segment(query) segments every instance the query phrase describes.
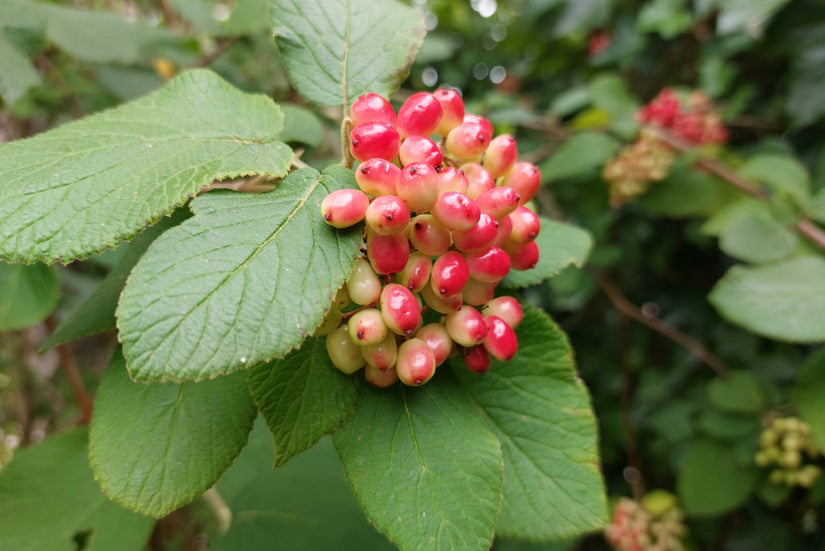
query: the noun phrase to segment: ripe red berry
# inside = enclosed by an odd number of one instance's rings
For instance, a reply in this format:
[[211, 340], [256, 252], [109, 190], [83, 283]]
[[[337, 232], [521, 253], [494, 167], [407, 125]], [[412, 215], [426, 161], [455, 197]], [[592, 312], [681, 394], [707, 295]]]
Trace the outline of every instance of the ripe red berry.
[[380, 158], [372, 158], [360, 164], [355, 173], [355, 178], [361, 190], [370, 195], [376, 196], [387, 195], [394, 195], [396, 192], [396, 187], [401, 174], [401, 169], [388, 160]]
[[438, 184], [439, 193], [443, 193], [452, 191], [466, 194], [469, 185], [467, 179], [462, 170], [457, 169], [448, 165], [447, 167], [443, 167], [439, 173]]
[[450, 88], [440, 88], [433, 93], [433, 95], [442, 107], [442, 118], [435, 130], [434, 133], [440, 136], [445, 136], [454, 128], [463, 122], [464, 114], [465, 114], [463, 100], [457, 90]]
[[453, 346], [453, 342], [444, 326], [439, 323], [431, 323], [422, 327], [415, 335], [415, 337], [424, 341], [430, 348], [433, 352], [435, 358], [436, 366], [440, 365], [448, 358]]
[[539, 233], [540, 229], [540, 220], [537, 214], [524, 206], [520, 206], [508, 216], [512, 222], [513, 226], [511, 233], [508, 239], [512, 242], [522, 244], [535, 240]]
[[432, 270], [432, 261], [430, 257], [420, 253], [416, 252], [411, 254], [407, 263], [403, 270], [396, 275], [396, 282], [407, 287], [412, 293], [417, 293], [428, 284]]
[[469, 267], [470, 277], [478, 281], [492, 283], [498, 282], [504, 278], [510, 270], [511, 264], [510, 258], [505, 251], [497, 246], [491, 246], [486, 249], [479, 252], [467, 253], [466, 258]]
[[400, 178], [396, 188], [397, 195], [406, 202], [411, 211], [422, 212], [430, 210], [438, 197], [438, 173], [431, 165], [419, 162], [408, 165], [402, 169]]
[[350, 337], [355, 344], [359, 346], [368, 346], [375, 345], [383, 341], [387, 335], [387, 328], [380, 311], [374, 308], [369, 308], [357, 312], [350, 318], [347, 325]]
[[415, 332], [421, 320], [421, 310], [418, 302], [413, 294], [405, 286], [395, 283], [390, 283], [384, 287], [381, 293], [381, 312], [389, 329], [397, 334], [409, 336]]
[[509, 296], [502, 296], [490, 300], [481, 311], [484, 316], [494, 315], [502, 319], [513, 329], [517, 328], [523, 318], [523, 310], [521, 305], [517, 299]]
[[321, 213], [326, 223], [334, 227], [341, 228], [345, 228], [353, 225], [364, 219], [369, 204], [369, 200], [365, 194], [359, 190], [347, 189], [340, 189], [331, 193], [324, 198], [321, 204]]
[[448, 298], [456, 296], [462, 291], [469, 277], [469, 272], [467, 263], [464, 257], [459, 253], [455, 251], [449, 251], [438, 257], [433, 264], [431, 279], [431, 285], [434, 292], [442, 298]]
[[517, 338], [512, 328], [502, 319], [494, 315], [490, 315], [485, 318], [487, 325], [488, 331], [483, 343], [484, 348], [494, 357], [500, 360], [507, 361], [511, 360], [517, 351], [518, 347]]
[[431, 379], [435, 372], [436, 366], [435, 356], [427, 343], [420, 339], [416, 338], [411, 338], [400, 345], [398, 353], [398, 360], [396, 366], [396, 372], [400, 381], [404, 384], [410, 386], [419, 386], [425, 383]]
[[399, 152], [399, 159], [402, 165], [406, 165], [419, 162], [423, 162], [437, 168], [442, 164], [443, 156], [441, 151], [438, 145], [428, 138], [423, 136], [414, 135], [406, 138], [402, 143]]
[[326, 340], [326, 347], [328, 355], [332, 362], [338, 369], [347, 374], [351, 374], [359, 370], [365, 363], [360, 347], [353, 343], [350, 337], [346, 326], [343, 325], [328, 334]]
[[474, 123], [467, 123], [465, 122], [451, 130], [447, 136], [445, 146], [449, 155], [459, 159], [469, 160], [477, 157], [483, 153], [487, 148], [491, 139], [491, 133], [487, 132], [481, 125]]
[[409, 244], [405, 232], [403, 232], [387, 235], [382, 235], [368, 230], [367, 235], [367, 252], [371, 265], [378, 274], [387, 275], [391, 275], [400, 272], [405, 266], [409, 258], [410, 251]]
[[482, 345], [476, 345], [466, 350], [463, 355], [463, 359], [467, 367], [472, 371], [479, 374], [482, 374], [489, 370], [491, 363], [490, 355]]
[[368, 93], [360, 96], [352, 105], [350, 111], [350, 116], [353, 126], [366, 123], [377, 122], [384, 122], [395, 126], [396, 118], [395, 112], [390, 102], [378, 94], [372, 93]]
[[435, 311], [442, 314], [447, 314], [459, 310], [463, 304], [463, 294], [461, 293], [452, 297], [442, 297], [432, 289], [432, 285], [428, 284], [419, 292], [427, 305]]
[[512, 231], [513, 223], [508, 215], [497, 220], [498, 224], [498, 228], [496, 236], [491, 245], [502, 246], [508, 240]]
[[350, 134], [350, 151], [354, 158], [360, 161], [365, 161], [377, 157], [392, 161], [398, 154], [400, 147], [400, 137], [391, 124], [374, 122], [362, 124], [354, 127]]
[[375, 387], [380, 388], [387, 388], [395, 384], [398, 380], [398, 376], [394, 368], [385, 370], [383, 371], [375, 367], [368, 364], [365, 368], [364, 373], [365, 379]]
[[472, 198], [476, 198], [483, 193], [492, 189], [496, 186], [496, 182], [487, 170], [477, 163], [466, 163], [460, 166], [468, 181], [468, 188], [466, 194]]
[[493, 126], [489, 120], [479, 115], [471, 113], [465, 113], [463, 120], [463, 123], [469, 123], [476, 124], [482, 127], [485, 133], [491, 137], [494, 133]]
[[357, 260], [353, 271], [346, 284], [347, 291], [350, 298], [355, 304], [362, 305], [369, 305], [377, 302], [380, 296], [382, 286], [380, 281], [370, 263], [366, 260], [362, 258]]
[[399, 109], [396, 125], [398, 131], [402, 137], [414, 135], [429, 137], [437, 127], [442, 117], [442, 109], [440, 103], [432, 94], [425, 92], [418, 92], [409, 97]]
[[369, 205], [366, 212], [366, 222], [370, 229], [377, 234], [386, 235], [402, 232], [407, 229], [410, 219], [410, 211], [405, 202], [395, 195], [384, 195], [375, 198]]
[[534, 198], [540, 186], [541, 178], [540, 170], [534, 164], [525, 162], [516, 162], [502, 180], [500, 185], [510, 187], [518, 193], [519, 197], [519, 204], [523, 205]]
[[421, 253], [428, 256], [436, 256], [442, 254], [447, 251], [451, 243], [451, 239], [450, 230], [441, 224], [431, 214], [421, 214], [411, 220], [409, 238], [416, 250]]
[[377, 344], [361, 347], [362, 354], [368, 366], [384, 371], [391, 369], [395, 366], [397, 359], [397, 349], [396, 336], [392, 333], [388, 332], [384, 339]]
[[459, 310], [448, 314], [445, 321], [445, 326], [449, 334], [454, 341], [462, 346], [469, 347], [482, 343], [488, 332], [487, 326], [482, 315], [474, 307], [467, 305], [463, 305]]
[[469, 278], [463, 290], [464, 303], [473, 306], [481, 306], [493, 299], [497, 283], [482, 282]]
[[516, 191], [509, 187], [504, 186], [502, 187], [496, 187], [479, 195], [476, 199], [482, 212], [487, 212], [497, 219], [501, 219], [514, 211], [519, 204], [520, 197]]
[[503, 134], [492, 139], [484, 155], [483, 166], [490, 174], [493, 178], [497, 178], [503, 175], [509, 171], [515, 163], [518, 156], [516, 141], [511, 135]]
[[460, 231], [456, 230], [452, 231], [453, 242], [458, 250], [466, 252], [479, 250], [489, 247], [498, 234], [499, 223], [490, 215], [486, 213], [481, 213], [475, 226], [466, 231]]
[[512, 268], [518, 270], [526, 270], [534, 268], [538, 262], [539, 258], [539, 250], [535, 241], [524, 244], [505, 243], [504, 247], [511, 260]]
[[478, 222], [481, 212], [476, 201], [461, 193], [449, 191], [441, 194], [436, 201], [432, 208], [432, 215], [443, 225], [452, 230], [466, 231], [474, 227]]

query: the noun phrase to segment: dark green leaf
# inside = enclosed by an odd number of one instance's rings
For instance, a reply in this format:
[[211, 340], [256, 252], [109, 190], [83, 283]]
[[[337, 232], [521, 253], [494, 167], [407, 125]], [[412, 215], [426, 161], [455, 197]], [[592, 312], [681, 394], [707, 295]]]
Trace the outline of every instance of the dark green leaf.
[[590, 82], [591, 95], [594, 106], [603, 110], [610, 114], [610, 124], [613, 131], [625, 138], [629, 139], [633, 137], [639, 128], [634, 117], [639, 105], [630, 92], [626, 83], [619, 75], [601, 73]]
[[800, 417], [810, 425], [812, 434], [820, 449], [825, 451], [825, 410], [823, 396], [825, 396], [825, 349], [821, 348], [809, 355], [798, 371], [796, 382], [792, 392], [792, 402], [799, 412]]
[[60, 296], [60, 289], [56, 270], [52, 267], [41, 264], [26, 265], [16, 264], [8, 264], [0, 262], [0, 319], [0, 331], [5, 331], [24, 328], [38, 323], [47, 317], [56, 306]]
[[561, 179], [582, 176], [588, 176], [602, 169], [605, 163], [615, 155], [621, 145], [619, 141], [607, 134], [595, 132], [583, 132], [576, 134], [561, 146], [557, 152], [540, 166], [543, 180], [552, 182]]
[[746, 371], [731, 371], [726, 378], [714, 378], [707, 386], [708, 397], [712, 405], [719, 410], [737, 413], [758, 413], [763, 406], [764, 400], [763, 394], [759, 386], [759, 382], [754, 375]]
[[684, 456], [678, 473], [677, 484], [678, 495], [681, 503], [688, 514], [699, 516], [709, 516], [718, 515], [735, 508], [742, 504], [753, 490], [757, 477], [757, 471], [754, 464], [742, 465], [737, 462], [732, 449], [729, 445], [716, 443], [709, 440], [695, 440], [691, 444]]
[[639, 200], [641, 205], [649, 211], [666, 216], [678, 218], [710, 215], [719, 208], [728, 196], [726, 185], [708, 173], [696, 170], [686, 163], [675, 163], [670, 169], [665, 180], [655, 183]]
[[736, 440], [750, 434], [758, 434], [761, 428], [758, 415], [748, 416], [722, 413], [714, 409], [709, 409], [702, 412], [697, 421], [699, 428], [709, 437], [728, 440]]

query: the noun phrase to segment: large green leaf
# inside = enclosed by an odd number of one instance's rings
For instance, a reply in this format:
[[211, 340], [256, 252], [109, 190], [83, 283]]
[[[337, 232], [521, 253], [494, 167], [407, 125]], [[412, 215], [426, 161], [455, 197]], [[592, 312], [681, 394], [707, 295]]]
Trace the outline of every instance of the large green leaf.
[[590, 176], [600, 170], [616, 153], [622, 144], [616, 138], [604, 133], [586, 131], [574, 135], [568, 140], [546, 161], [541, 165], [542, 179], [551, 182], [560, 179], [583, 176]]
[[154, 93], [120, 107], [66, 125], [40, 135], [0, 146], [0, 162], [5, 178], [0, 190], [0, 258], [16, 261], [66, 261], [81, 258], [135, 236], [144, 226], [167, 214], [214, 180], [248, 174], [285, 175], [292, 161], [291, 149], [275, 139], [284, 124], [281, 110], [265, 96], [241, 93], [212, 72], [200, 70], [182, 74]]
[[798, 411], [801, 418], [809, 424], [814, 438], [821, 450], [825, 450], [825, 401], [823, 397], [825, 393], [825, 349], [821, 348], [810, 355], [798, 370], [796, 383], [792, 392], [792, 400]]
[[308, 168], [293, 172], [273, 191], [265, 194], [209, 193], [192, 201], [193, 218], [160, 236], [136, 266], [122, 294], [118, 312], [118, 325], [130, 373], [137, 380], [180, 380], [212, 377], [285, 355], [303, 341], [321, 321], [337, 289], [350, 274], [361, 244], [361, 226], [337, 231], [326, 224], [320, 214], [320, 203], [331, 191], [356, 185], [352, 172], [340, 166], [331, 166], [322, 174]]
[[0, 331], [5, 331], [24, 328], [35, 324], [46, 318], [56, 306], [60, 296], [60, 289], [56, 270], [52, 267], [42, 264], [25, 265], [17, 264], [8, 264], [0, 262]]
[[425, 34], [423, 19], [419, 12], [393, 0], [375, 0], [367, 2], [352, 0], [271, 0], [271, 10], [276, 40], [288, 73], [296, 89], [308, 100], [324, 106], [348, 105], [363, 93], [374, 92], [387, 97], [395, 91], [405, 79]]
[[275, 438], [276, 445], [275, 460], [276, 467], [281, 466], [294, 456], [311, 447], [323, 436], [340, 428], [348, 416], [353, 412], [358, 394], [354, 376], [344, 374], [333, 366], [326, 350], [325, 337], [311, 337], [303, 343], [301, 349], [294, 351], [281, 360], [260, 364], [249, 370], [249, 385], [259, 410], [266, 420]]
[[404, 551], [487, 550], [491, 544], [502, 492], [502, 460], [498, 441], [485, 423], [480, 413], [450, 374], [442, 374], [424, 387], [413, 389], [398, 385], [389, 389], [363, 388], [361, 404], [343, 429], [334, 435], [334, 441], [353, 489], [369, 519]]
[[805, 166], [792, 156], [769, 153], [763, 153], [749, 158], [741, 168], [740, 173], [746, 177], [765, 184], [775, 193], [791, 196], [799, 205], [803, 205], [808, 201], [811, 191], [810, 177]]
[[140, 551], [144, 548], [154, 523], [152, 519], [125, 510], [105, 497], [94, 479], [89, 463], [87, 448], [87, 429], [79, 428], [71, 432], [50, 437], [40, 444], [16, 453], [13, 461], [0, 471], [0, 549], [19, 551], [73, 551], [79, 548], [74, 538], [88, 533], [87, 550], [94, 551]]
[[533, 268], [525, 271], [511, 270], [503, 281], [504, 286], [513, 288], [534, 285], [558, 273], [563, 269], [571, 264], [579, 267], [583, 266], [587, 259], [593, 246], [592, 236], [585, 230], [569, 224], [555, 221], [545, 217], [541, 217], [541, 230], [536, 240], [540, 254], [538, 264]]
[[774, 14], [790, 0], [714, 0], [720, 10], [717, 22], [717, 30], [719, 34], [726, 34], [741, 31], [745, 31], [756, 36], [760, 36]]
[[257, 411], [242, 373], [203, 382], [141, 384], [133, 382], [128, 375], [122, 354], [117, 350], [104, 376], [97, 395], [90, 437], [90, 455], [92, 467], [103, 489], [109, 496], [130, 509], [160, 517], [189, 502], [212, 486], [229, 466], [246, 443]]
[[797, 246], [798, 239], [795, 233], [780, 223], [772, 217], [756, 214], [744, 214], [735, 219], [724, 231], [720, 237], [719, 246], [722, 251], [735, 258], [752, 263], [762, 263], [775, 261], [789, 256]]
[[635, 114], [640, 105], [631, 93], [625, 80], [620, 75], [600, 73], [590, 83], [591, 96], [594, 106], [607, 112], [610, 116], [610, 126], [612, 130], [621, 136], [629, 140], [635, 135], [638, 129], [638, 124], [635, 119]]
[[729, 444], [722, 444], [709, 440], [694, 440], [684, 455], [677, 477], [677, 489], [680, 502], [688, 514], [700, 516], [709, 516], [718, 515], [737, 507], [745, 501], [752, 491], [757, 479], [757, 469], [753, 463], [743, 465], [737, 462], [734, 451]]
[[734, 266], [714, 287], [708, 297], [711, 303], [726, 319], [760, 335], [784, 341], [808, 343], [825, 341], [825, 262], [822, 258], [810, 256], [792, 259], [757, 267]]
[[461, 360], [452, 360], [453, 367], [461, 383], [484, 413], [485, 419], [500, 441], [504, 460], [504, 485], [503, 502], [497, 525], [497, 534], [536, 540], [559, 539], [602, 528], [607, 521], [606, 495], [598, 461], [597, 428], [587, 391], [576, 372], [569, 343], [563, 332], [542, 311], [527, 307], [523, 320], [517, 329], [520, 350], [511, 362], [494, 361], [489, 371], [481, 376], [468, 371]]
[[40, 76], [28, 57], [7, 39], [0, 23], [0, 97], [4, 102], [11, 104], [24, 95], [28, 89], [40, 83]]

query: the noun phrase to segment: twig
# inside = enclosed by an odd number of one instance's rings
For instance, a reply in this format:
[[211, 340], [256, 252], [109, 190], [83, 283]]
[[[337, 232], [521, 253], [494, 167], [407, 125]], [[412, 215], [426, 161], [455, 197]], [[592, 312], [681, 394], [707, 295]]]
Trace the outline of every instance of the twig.
[[202, 496], [204, 500], [214, 514], [217, 520], [218, 530], [221, 535], [225, 534], [231, 525], [232, 517], [232, 512], [215, 487], [211, 487]]
[[[347, 168], [352, 168], [355, 159], [350, 151], [349, 146], [350, 133], [352, 130], [352, 120], [345, 114], [341, 124], [341, 131], [340, 140], [342, 152], [342, 162], [341, 164]], [[343, 109], [347, 109], [345, 105]]]
[[620, 313], [621, 319], [618, 347], [618, 355], [621, 372], [621, 380], [622, 384], [621, 397], [622, 423], [625, 434], [625, 450], [628, 466], [623, 474], [624, 479], [631, 485], [634, 499], [638, 501], [646, 494], [646, 485], [642, 474], [636, 429], [632, 421], [631, 413], [633, 398], [633, 383], [627, 356], [627, 338], [629, 317]]
[[162, 14], [167, 27], [171, 29], [182, 29], [184, 26], [183, 22], [172, 8], [167, 0], [155, 0], [155, 3]]
[[[89, 424], [92, 417], [93, 403], [85, 388], [79, 369], [69, 344], [65, 343], [56, 347], [57, 352], [60, 360], [60, 364], [64, 371], [76, 401], [80, 409], [81, 413], [78, 424], [85, 425]], [[50, 333], [53, 333], [57, 325], [55, 318], [50, 315], [45, 322], [47, 328]]]
[[236, 36], [234, 37], [228, 37], [220, 40], [210, 52], [204, 55], [194, 62], [191, 67], [195, 68], [204, 67], [212, 63], [217, 58], [233, 46], [240, 38]]

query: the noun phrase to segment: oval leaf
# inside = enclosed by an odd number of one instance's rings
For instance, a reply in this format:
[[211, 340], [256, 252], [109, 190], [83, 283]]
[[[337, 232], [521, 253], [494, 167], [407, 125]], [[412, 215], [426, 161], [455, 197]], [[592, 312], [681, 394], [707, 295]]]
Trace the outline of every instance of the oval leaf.
[[796, 381], [792, 393], [792, 401], [798, 410], [801, 418], [809, 424], [812, 434], [820, 449], [825, 450], [825, 407], [823, 407], [823, 396], [825, 396], [825, 348], [821, 348], [808, 356], [803, 364], [799, 368]]
[[60, 295], [60, 290], [56, 270], [52, 267], [41, 264], [27, 265], [15, 264], [11, 265], [0, 262], [0, 327], [0, 331], [5, 331], [24, 328], [38, 323], [47, 317], [57, 305]]
[[191, 203], [195, 216], [157, 239], [135, 268], [123, 292], [118, 310], [118, 325], [130, 373], [135, 380], [196, 380], [223, 374], [284, 355], [297, 346], [319, 325], [338, 288], [351, 272], [361, 244], [362, 227], [336, 231], [323, 221], [319, 204], [332, 190], [356, 186], [353, 174], [342, 166], [332, 166], [322, 174], [308, 168], [293, 172], [272, 192], [254, 195], [230, 192], [208, 193]]
[[757, 470], [754, 464], [742, 465], [737, 461], [731, 446], [707, 440], [695, 440], [691, 444], [684, 457], [678, 474], [677, 483], [678, 496], [687, 514], [702, 516], [718, 515], [737, 507], [745, 501], [753, 489], [757, 478]]
[[69, 261], [90, 255], [134, 236], [147, 224], [172, 211], [213, 180], [251, 174], [285, 175], [292, 161], [290, 147], [276, 140], [284, 122], [280, 109], [266, 96], [241, 93], [212, 72], [201, 70], [184, 73], [154, 93], [120, 107], [63, 126], [40, 135], [0, 146], [0, 162], [5, 178], [0, 190], [0, 257], [12, 261]]

